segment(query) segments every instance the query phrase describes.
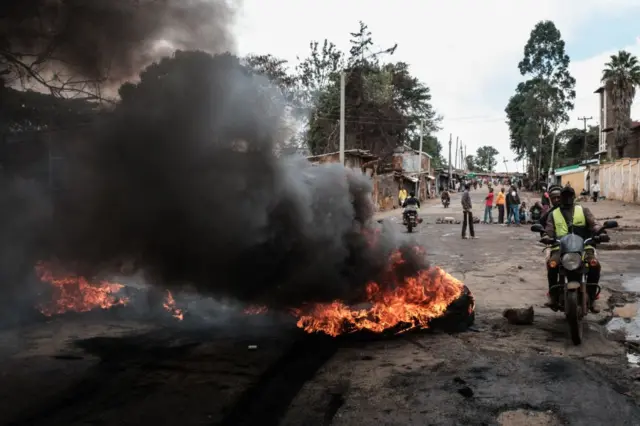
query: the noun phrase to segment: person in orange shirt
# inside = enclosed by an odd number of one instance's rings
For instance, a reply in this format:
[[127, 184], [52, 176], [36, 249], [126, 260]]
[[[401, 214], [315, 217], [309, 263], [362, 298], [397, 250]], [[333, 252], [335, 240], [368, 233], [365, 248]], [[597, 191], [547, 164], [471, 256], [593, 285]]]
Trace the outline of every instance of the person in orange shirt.
[[499, 214], [498, 218], [498, 222], [499, 224], [503, 224], [504, 223], [505, 201], [505, 188], [501, 188], [501, 190], [497, 195], [496, 202], [496, 206], [498, 209]]

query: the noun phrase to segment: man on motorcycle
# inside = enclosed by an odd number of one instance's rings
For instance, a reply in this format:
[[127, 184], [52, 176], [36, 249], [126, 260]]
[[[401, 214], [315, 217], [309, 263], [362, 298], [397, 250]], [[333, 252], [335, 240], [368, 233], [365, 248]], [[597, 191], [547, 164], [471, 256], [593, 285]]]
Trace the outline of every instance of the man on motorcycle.
[[[568, 234], [571, 224], [575, 234], [585, 239], [590, 237], [601, 230], [601, 225], [597, 223], [596, 219], [589, 209], [575, 204], [575, 190], [569, 186], [565, 186], [560, 193], [559, 206], [551, 210], [546, 221], [545, 232], [546, 236], [552, 239], [559, 239]], [[549, 307], [557, 306], [558, 294], [557, 288], [552, 291], [551, 287], [557, 285], [558, 281], [559, 267], [561, 261], [559, 247], [553, 247], [547, 262], [549, 293]], [[597, 259], [594, 247], [588, 245], [585, 249], [584, 259], [589, 265], [587, 284], [598, 284], [600, 277], [601, 266]], [[600, 312], [595, 305], [595, 299], [597, 295], [597, 286], [587, 286], [589, 297], [589, 310], [594, 313]]]
[[415, 193], [413, 191], [409, 193], [409, 197], [405, 200], [402, 206], [405, 210], [403, 212], [403, 222], [406, 222], [406, 216], [409, 211], [416, 211], [416, 215], [417, 217], [417, 212], [421, 205], [419, 199], [415, 197]]
[[[562, 187], [558, 185], [553, 185], [549, 187], [547, 192], [549, 195], [549, 200], [552, 206], [547, 211], [543, 213], [538, 222], [540, 224], [544, 227], [545, 229], [549, 218], [553, 210], [560, 206], [560, 198]], [[541, 233], [541, 238], [543, 235]]]
[[444, 206], [445, 203], [450, 203], [450, 195], [448, 191], [446, 189], [441, 192], [441, 201]]

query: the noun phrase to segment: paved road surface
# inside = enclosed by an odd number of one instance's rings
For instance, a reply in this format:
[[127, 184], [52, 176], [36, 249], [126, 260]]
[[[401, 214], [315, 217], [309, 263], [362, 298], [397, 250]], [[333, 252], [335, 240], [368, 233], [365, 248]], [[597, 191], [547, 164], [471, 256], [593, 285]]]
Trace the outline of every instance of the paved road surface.
[[[431, 259], [464, 281], [474, 292], [477, 302], [476, 330], [458, 335], [414, 334], [378, 341], [303, 339], [294, 328], [251, 320], [233, 322], [238, 328], [212, 327], [197, 332], [180, 326], [160, 328], [135, 321], [83, 317], [82, 321], [64, 319], [0, 333], [0, 425], [195, 425], [231, 424], [288, 425], [581, 425], [639, 425], [639, 377], [627, 364], [627, 348], [605, 336], [603, 323], [611, 316], [610, 309], [590, 319], [585, 344], [576, 348], [569, 342], [561, 315], [542, 309], [546, 286], [541, 248], [527, 227], [511, 228], [494, 225], [477, 225], [478, 240], [460, 240], [460, 225], [435, 225], [437, 216], [461, 216], [459, 194], [455, 194], [450, 210], [432, 202], [421, 210], [427, 222], [411, 237], [426, 245]], [[617, 301], [634, 298], [624, 287], [628, 278], [640, 273], [636, 252], [602, 251], [604, 296]], [[534, 306], [536, 318], [533, 326], [509, 326], [500, 315], [504, 308]], [[622, 224], [635, 224], [639, 208], [618, 203], [600, 203], [592, 207], [598, 218], [620, 212], [635, 219], [621, 219]], [[483, 190], [472, 193], [476, 215], [482, 211]], [[613, 234], [613, 238], [632, 238], [636, 229]], [[395, 227], [399, 211], [383, 215]], [[103, 337], [76, 345], [76, 340], [97, 335]]]

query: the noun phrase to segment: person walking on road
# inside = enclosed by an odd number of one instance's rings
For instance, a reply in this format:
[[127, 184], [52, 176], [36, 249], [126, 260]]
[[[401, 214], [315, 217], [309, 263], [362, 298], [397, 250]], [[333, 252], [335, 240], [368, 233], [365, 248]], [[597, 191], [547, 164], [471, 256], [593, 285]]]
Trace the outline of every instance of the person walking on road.
[[498, 192], [496, 199], [496, 206], [498, 209], [498, 223], [500, 224], [504, 224], [505, 201], [505, 189], [503, 188], [502, 187], [500, 192]]
[[600, 187], [597, 180], [595, 180], [591, 187], [591, 191], [593, 200], [595, 202], [597, 202], [599, 195], [600, 191]]
[[485, 198], [484, 223], [488, 224], [492, 224], [493, 222], [492, 211], [493, 207], [494, 193], [492, 188], [490, 188], [488, 194]]
[[506, 224], [509, 224], [512, 218], [512, 208], [510, 202], [511, 199], [510, 198], [507, 192], [505, 199], [506, 199], [505, 203], [506, 207], [506, 216], [507, 216], [506, 220]]
[[511, 215], [508, 217], [507, 225], [510, 226], [513, 220], [517, 226], [520, 226], [520, 203], [521, 203], [519, 195], [515, 186], [512, 185], [509, 192], [506, 197], [507, 201], [507, 205], [509, 206]]
[[399, 202], [399, 206], [402, 207], [405, 201], [408, 197], [408, 194], [406, 189], [405, 188], [401, 188], [399, 191], [398, 198]]
[[462, 239], [467, 239], [466, 233], [467, 229], [467, 225], [469, 228], [469, 232], [472, 239], [475, 239], [474, 225], [473, 223], [472, 206], [471, 199], [469, 191], [470, 191], [470, 185], [466, 183], [464, 192], [461, 199], [461, 202], [463, 210]]

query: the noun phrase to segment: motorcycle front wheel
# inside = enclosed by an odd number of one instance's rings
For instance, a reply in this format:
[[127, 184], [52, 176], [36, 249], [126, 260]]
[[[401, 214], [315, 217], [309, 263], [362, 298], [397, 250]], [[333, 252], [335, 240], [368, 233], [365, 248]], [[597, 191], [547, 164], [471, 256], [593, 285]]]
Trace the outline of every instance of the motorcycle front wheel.
[[579, 345], [582, 343], [583, 333], [583, 328], [581, 311], [582, 309], [578, 299], [578, 291], [571, 291], [566, 293], [565, 308], [565, 315], [569, 326], [571, 339], [574, 345]]

